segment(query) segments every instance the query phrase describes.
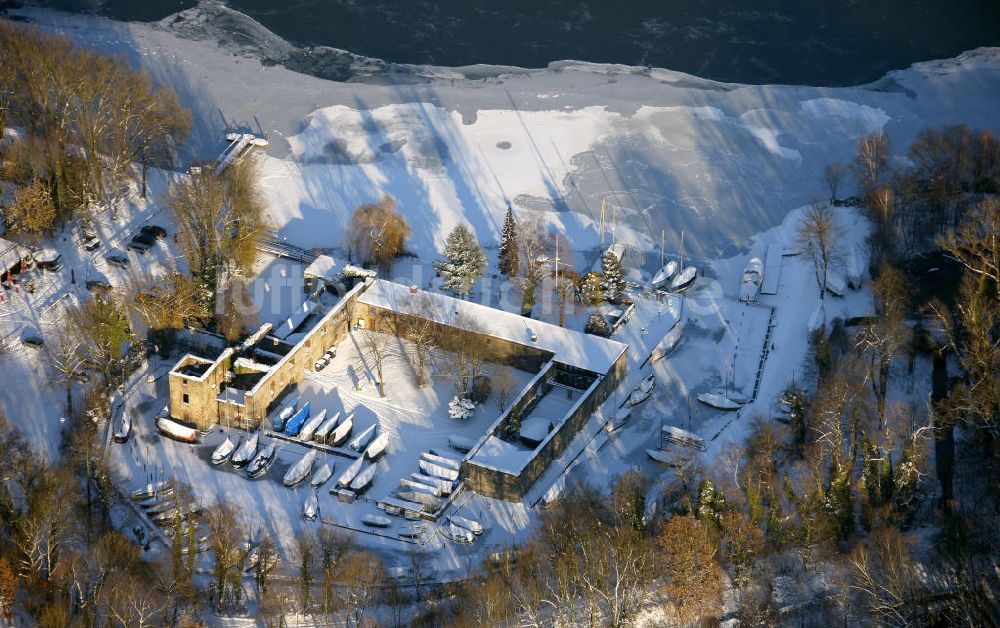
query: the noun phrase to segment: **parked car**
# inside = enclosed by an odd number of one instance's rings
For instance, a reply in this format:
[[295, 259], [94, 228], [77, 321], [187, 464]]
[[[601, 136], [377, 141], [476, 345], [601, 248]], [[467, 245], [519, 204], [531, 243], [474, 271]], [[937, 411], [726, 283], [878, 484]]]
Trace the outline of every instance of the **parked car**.
[[336, 347], [332, 347], [325, 352], [324, 355], [329, 361], [331, 361], [336, 357], [337, 351]]
[[314, 364], [314, 368], [313, 370], [317, 372], [322, 370], [328, 366], [330, 362], [328, 358], [324, 355], [317, 360]]
[[155, 237], [141, 233], [138, 235], [134, 236], [126, 248], [139, 252], [144, 254], [155, 245], [156, 241]]
[[60, 271], [63, 267], [62, 255], [57, 250], [50, 248], [45, 248], [34, 251], [31, 256], [38, 268], [56, 272]]
[[129, 260], [126, 256], [119, 253], [115, 253], [106, 256], [106, 260], [109, 265], [119, 268], [124, 269], [128, 268], [129, 264]]
[[89, 237], [85, 237], [81, 242], [81, 246], [87, 251], [93, 251], [100, 247], [101, 241], [95, 236], [91, 236]]
[[41, 332], [35, 328], [29, 327], [22, 332], [21, 341], [25, 346], [32, 348], [40, 348], [43, 346], [44, 342]]
[[167, 231], [163, 227], [156, 225], [144, 225], [140, 230], [141, 234], [149, 235], [160, 240], [165, 239], [167, 235]]
[[90, 279], [85, 282], [85, 286], [88, 291], [99, 293], [106, 293], [112, 290], [113, 286], [105, 278], [97, 278], [93, 279]]

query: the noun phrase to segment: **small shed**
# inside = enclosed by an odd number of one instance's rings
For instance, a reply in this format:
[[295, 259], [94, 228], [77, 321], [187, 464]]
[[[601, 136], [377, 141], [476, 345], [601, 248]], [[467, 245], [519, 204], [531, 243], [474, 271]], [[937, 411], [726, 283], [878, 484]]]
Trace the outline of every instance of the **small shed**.
[[306, 294], [314, 294], [332, 285], [337, 279], [335, 272], [336, 264], [334, 259], [327, 255], [320, 255], [304, 269], [304, 290]]
[[9, 271], [20, 272], [19, 266], [24, 255], [24, 251], [16, 244], [3, 238], [0, 238], [0, 275], [4, 275]]

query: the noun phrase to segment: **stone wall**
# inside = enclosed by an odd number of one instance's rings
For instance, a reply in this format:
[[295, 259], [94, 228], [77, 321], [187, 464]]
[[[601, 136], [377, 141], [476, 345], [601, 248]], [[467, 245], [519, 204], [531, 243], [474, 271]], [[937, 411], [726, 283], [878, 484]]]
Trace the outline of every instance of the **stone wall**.
[[225, 374], [229, 369], [232, 357], [232, 350], [226, 348], [201, 376], [184, 375], [177, 370], [194, 363], [203, 363], [207, 361], [190, 355], [183, 357], [169, 374], [170, 414], [173, 418], [196, 425], [200, 430], [208, 429], [219, 421], [218, 403], [216, 399], [220, 386], [225, 382]]
[[[461, 465], [461, 475], [469, 488], [488, 497], [516, 502], [521, 500], [538, 479], [563, 452], [591, 417], [601, 406], [624, 379], [627, 372], [627, 358], [624, 352], [605, 376], [598, 376], [552, 433], [539, 446], [530, 460], [517, 474], [477, 464], [468, 455]], [[499, 436], [503, 421], [499, 421], [492, 432]], [[525, 393], [520, 401], [530, 402], [533, 396]], [[555, 375], [559, 368], [558, 364], [552, 371]], [[546, 378], [547, 386], [550, 378]]]

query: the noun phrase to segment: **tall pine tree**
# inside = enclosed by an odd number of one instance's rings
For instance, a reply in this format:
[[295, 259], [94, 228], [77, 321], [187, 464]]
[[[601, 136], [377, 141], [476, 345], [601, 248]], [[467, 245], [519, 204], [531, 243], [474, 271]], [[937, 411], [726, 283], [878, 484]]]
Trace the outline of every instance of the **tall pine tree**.
[[615, 252], [614, 248], [609, 248], [604, 254], [602, 258], [602, 271], [604, 288], [606, 297], [610, 302], [615, 303], [619, 302], [625, 287], [624, 275], [619, 255]]
[[465, 224], [460, 224], [453, 229], [446, 239], [444, 252], [447, 259], [437, 261], [435, 265], [438, 274], [442, 277], [444, 288], [460, 296], [466, 296], [471, 293], [475, 281], [484, 274], [487, 266], [487, 260], [472, 231]]
[[509, 277], [515, 276], [517, 272], [518, 262], [518, 251], [517, 228], [511, 206], [509, 204], [502, 229], [499, 250], [499, 270], [504, 276]]

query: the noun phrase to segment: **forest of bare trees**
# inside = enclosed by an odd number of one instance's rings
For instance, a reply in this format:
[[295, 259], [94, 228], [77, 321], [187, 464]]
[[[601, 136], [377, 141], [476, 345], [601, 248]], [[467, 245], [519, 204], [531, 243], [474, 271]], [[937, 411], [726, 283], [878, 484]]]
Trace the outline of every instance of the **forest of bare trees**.
[[145, 167], [172, 165], [178, 146], [190, 132], [190, 114], [180, 106], [171, 87], [154, 85], [149, 76], [120, 60], [76, 46], [67, 37], [47, 34], [30, 27], [4, 21], [0, 23], [0, 125], [23, 129], [21, 137], [0, 156], [2, 178], [32, 191], [19, 195], [12, 213], [14, 232], [22, 228], [27, 234], [49, 232], [56, 222], [103, 207], [115, 213], [127, 183], [138, 176], [145, 194]]

